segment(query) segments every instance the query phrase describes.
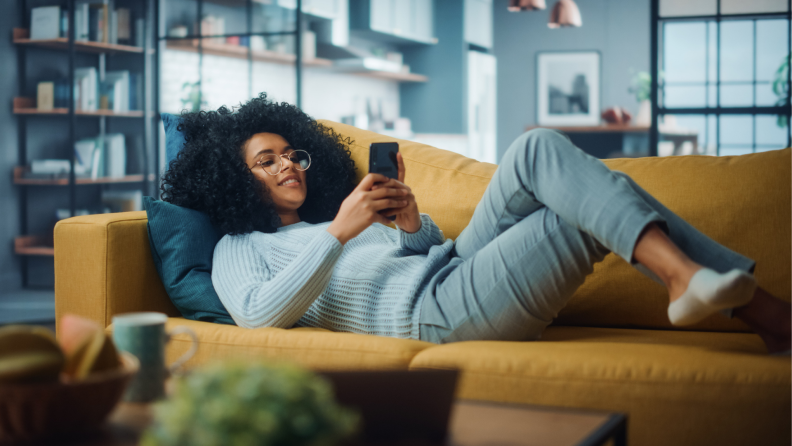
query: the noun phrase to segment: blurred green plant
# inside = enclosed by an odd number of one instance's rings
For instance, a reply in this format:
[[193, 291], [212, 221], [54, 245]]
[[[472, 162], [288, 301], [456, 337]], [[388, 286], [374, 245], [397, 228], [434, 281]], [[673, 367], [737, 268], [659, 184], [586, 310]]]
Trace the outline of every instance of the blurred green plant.
[[[774, 80], [772, 86], [773, 91], [779, 98], [775, 106], [790, 107], [789, 96], [789, 91], [788, 74], [790, 67], [790, 58], [792, 58], [792, 53], [791, 53], [785, 57], [780, 66], [776, 71]], [[777, 125], [782, 128], [786, 128], [788, 124], [788, 115], [778, 115]]]
[[311, 372], [296, 366], [283, 364], [243, 363], [223, 363], [196, 370], [176, 382], [174, 394], [168, 399], [154, 406], [154, 424], [144, 433], [142, 446], [204, 445], [263, 446], [331, 446], [355, 433], [359, 422], [359, 417], [355, 412], [336, 404], [330, 383]]
[[631, 81], [631, 85], [628, 91], [636, 97], [637, 102], [641, 102], [650, 99], [651, 91], [651, 75], [647, 72], [639, 72], [634, 74]]
[[192, 112], [196, 112], [201, 110], [201, 108], [206, 106], [207, 102], [203, 96], [200, 80], [195, 82], [185, 82], [182, 86], [183, 97], [181, 99], [182, 107]]

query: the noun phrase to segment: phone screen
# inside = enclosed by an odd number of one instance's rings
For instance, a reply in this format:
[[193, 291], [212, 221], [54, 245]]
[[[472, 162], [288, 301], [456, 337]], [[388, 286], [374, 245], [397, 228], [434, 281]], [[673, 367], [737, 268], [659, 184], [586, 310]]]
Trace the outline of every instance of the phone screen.
[[381, 143], [371, 143], [370, 147], [369, 170], [370, 173], [378, 173], [393, 179], [398, 179], [398, 166], [396, 154], [398, 153], [398, 143], [394, 142], [383, 142]]

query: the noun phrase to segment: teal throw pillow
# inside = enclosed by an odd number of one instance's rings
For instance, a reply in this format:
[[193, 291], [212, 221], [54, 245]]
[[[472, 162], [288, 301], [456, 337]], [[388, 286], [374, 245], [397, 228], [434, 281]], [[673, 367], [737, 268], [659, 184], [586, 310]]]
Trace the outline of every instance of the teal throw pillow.
[[211, 223], [208, 216], [200, 212], [175, 205], [148, 197], [144, 197], [144, 205], [148, 218], [148, 232], [151, 249], [157, 271], [171, 300], [185, 318], [193, 320], [229, 324], [235, 323], [218, 298], [211, 281], [211, 272], [213, 252], [220, 236]]

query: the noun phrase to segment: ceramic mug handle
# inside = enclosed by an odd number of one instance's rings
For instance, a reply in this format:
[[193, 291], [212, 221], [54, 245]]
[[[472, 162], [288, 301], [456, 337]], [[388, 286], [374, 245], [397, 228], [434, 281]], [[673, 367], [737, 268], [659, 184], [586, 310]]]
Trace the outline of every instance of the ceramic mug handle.
[[197, 352], [198, 344], [198, 338], [195, 332], [191, 328], [184, 326], [178, 326], [166, 334], [166, 342], [170, 342], [170, 341], [174, 335], [183, 333], [188, 335], [191, 339], [192, 343], [190, 349], [172, 364], [168, 368], [169, 373], [173, 373], [187, 361]]

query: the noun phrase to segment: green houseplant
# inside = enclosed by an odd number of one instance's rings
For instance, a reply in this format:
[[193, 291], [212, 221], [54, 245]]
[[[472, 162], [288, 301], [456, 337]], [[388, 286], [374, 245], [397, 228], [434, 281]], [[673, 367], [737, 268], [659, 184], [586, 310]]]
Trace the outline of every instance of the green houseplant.
[[325, 380], [309, 371], [294, 365], [253, 363], [221, 363], [193, 371], [187, 376], [177, 380], [172, 396], [155, 406], [155, 422], [144, 434], [142, 445], [146, 446], [205, 445], [258, 445], [329, 446], [355, 433], [359, 419], [358, 415], [335, 402], [331, 386]]
[[[775, 106], [788, 107], [790, 106], [789, 99], [789, 91], [788, 74], [790, 67], [790, 58], [792, 57], [792, 53], [791, 53], [785, 57], [780, 66], [776, 71], [774, 80], [772, 86], [773, 91], [779, 98]], [[778, 115], [777, 124], [779, 127], [783, 128], [787, 127], [788, 123], [787, 115]]]

